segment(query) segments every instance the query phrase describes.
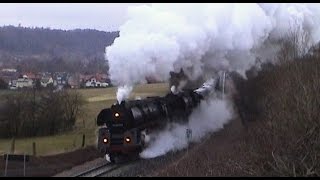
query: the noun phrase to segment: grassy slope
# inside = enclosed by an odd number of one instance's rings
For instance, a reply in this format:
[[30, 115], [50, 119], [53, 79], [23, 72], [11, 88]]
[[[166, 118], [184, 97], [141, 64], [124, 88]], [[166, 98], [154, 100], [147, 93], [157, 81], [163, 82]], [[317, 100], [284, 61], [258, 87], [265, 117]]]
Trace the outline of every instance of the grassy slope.
[[[81, 116], [77, 121], [74, 131], [72, 132], [65, 133], [61, 135], [42, 137], [30, 138], [16, 139], [16, 153], [22, 153], [24, 152], [28, 154], [32, 154], [32, 143], [36, 142], [36, 146], [37, 155], [44, 155], [55, 154], [69, 151], [74, 150], [81, 147], [82, 139], [82, 134], [86, 134], [86, 145], [91, 145], [95, 144], [96, 138], [96, 132], [97, 128], [95, 123], [95, 119], [98, 113], [104, 108], [110, 107], [110, 105], [116, 102], [116, 88], [108, 88], [104, 89], [82, 89], [78, 90], [83, 96], [86, 100]], [[145, 85], [139, 85], [134, 88], [130, 98], [134, 98], [135, 96], [139, 96], [143, 98], [148, 96], [165, 95], [168, 91], [168, 84], [149, 84]], [[7, 152], [10, 150], [11, 139], [0, 139], [0, 154]], [[2, 92], [0, 95], [4, 94], [8, 92]]]

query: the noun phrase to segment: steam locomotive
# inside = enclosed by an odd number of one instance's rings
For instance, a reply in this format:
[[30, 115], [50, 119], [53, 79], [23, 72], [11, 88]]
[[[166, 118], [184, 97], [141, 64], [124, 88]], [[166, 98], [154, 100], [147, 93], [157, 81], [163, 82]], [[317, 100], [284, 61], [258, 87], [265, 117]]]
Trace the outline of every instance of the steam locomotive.
[[219, 87], [219, 83], [218, 79], [211, 79], [205, 83], [204, 83], [202, 87], [195, 90], [188, 90], [177, 93], [170, 93], [163, 97], [151, 97], [141, 100], [137, 100], [123, 101], [120, 103], [113, 104], [110, 108], [103, 109], [97, 116], [97, 125], [99, 126], [98, 137], [98, 150], [103, 154], [108, 154], [111, 162], [116, 163], [133, 158], [137, 158], [139, 154], [145, 147], [147, 142], [146, 137], [146, 132], [148, 129], [164, 127], [167, 123], [173, 122], [180, 123], [184, 123], [188, 118], [194, 108], [199, 105], [201, 100], [205, 99], [211, 93]]

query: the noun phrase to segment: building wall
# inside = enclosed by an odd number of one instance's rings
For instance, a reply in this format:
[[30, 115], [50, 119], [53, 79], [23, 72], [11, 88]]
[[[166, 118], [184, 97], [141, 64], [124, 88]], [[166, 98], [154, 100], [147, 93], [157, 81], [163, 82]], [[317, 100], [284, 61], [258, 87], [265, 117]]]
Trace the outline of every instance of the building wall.
[[33, 81], [29, 79], [25, 79], [19, 78], [16, 82], [16, 87], [20, 88], [27, 87], [32, 87], [33, 85]]

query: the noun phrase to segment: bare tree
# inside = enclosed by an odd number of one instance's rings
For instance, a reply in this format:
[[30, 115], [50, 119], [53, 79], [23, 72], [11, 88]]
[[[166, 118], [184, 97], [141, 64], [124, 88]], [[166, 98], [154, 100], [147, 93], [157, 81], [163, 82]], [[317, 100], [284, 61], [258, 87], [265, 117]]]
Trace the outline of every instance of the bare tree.
[[62, 98], [64, 111], [64, 115], [66, 122], [67, 120], [66, 124], [67, 126], [74, 125], [75, 121], [82, 111], [82, 105], [84, 104], [84, 100], [82, 96], [77, 90], [71, 89], [67, 90], [64, 90], [62, 93]]
[[282, 63], [288, 62], [306, 55], [311, 47], [311, 40], [310, 33], [304, 30], [299, 26], [298, 26], [296, 22], [294, 26], [293, 24], [290, 29], [285, 36], [282, 37], [279, 41], [280, 46], [280, 50], [277, 57], [277, 62]]

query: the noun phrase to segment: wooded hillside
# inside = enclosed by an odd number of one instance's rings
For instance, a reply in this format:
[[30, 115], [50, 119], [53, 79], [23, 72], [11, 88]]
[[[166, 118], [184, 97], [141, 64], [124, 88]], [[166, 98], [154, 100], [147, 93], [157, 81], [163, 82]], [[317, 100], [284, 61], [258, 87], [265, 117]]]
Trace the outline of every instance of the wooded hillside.
[[105, 47], [111, 45], [115, 38], [119, 36], [119, 32], [107, 32], [89, 29], [61, 30], [45, 28], [32, 28], [8, 26], [0, 27], [0, 68], [17, 68], [18, 70], [43, 71], [94, 71], [106, 71], [104, 57]]

